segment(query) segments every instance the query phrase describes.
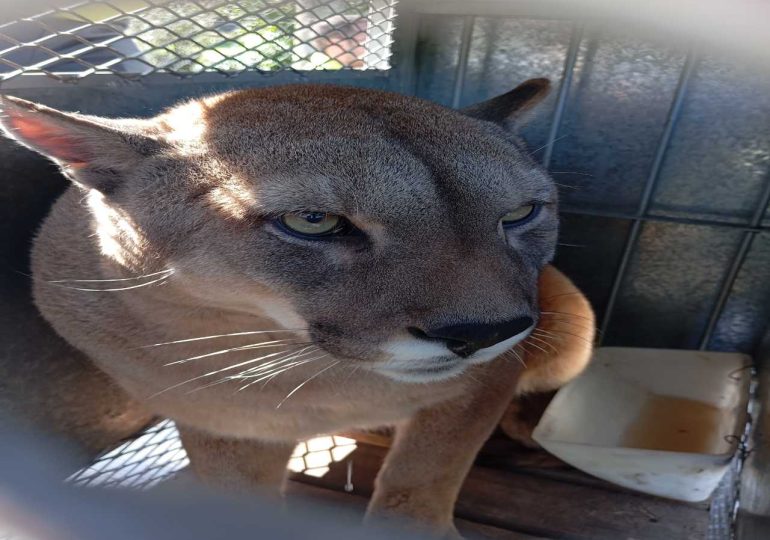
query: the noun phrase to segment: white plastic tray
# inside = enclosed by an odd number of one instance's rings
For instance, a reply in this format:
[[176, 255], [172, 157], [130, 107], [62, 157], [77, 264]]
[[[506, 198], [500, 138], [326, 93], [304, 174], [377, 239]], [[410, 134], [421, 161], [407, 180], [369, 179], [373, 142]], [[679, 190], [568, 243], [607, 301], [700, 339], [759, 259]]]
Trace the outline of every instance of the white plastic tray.
[[585, 373], [561, 389], [550, 404], [533, 434], [534, 439], [547, 450], [564, 461], [590, 474], [625, 487], [652, 494], [687, 501], [702, 501], [709, 497], [726, 471], [745, 426], [750, 380], [750, 358], [742, 354], [671, 350], [627, 348], [599, 348]]

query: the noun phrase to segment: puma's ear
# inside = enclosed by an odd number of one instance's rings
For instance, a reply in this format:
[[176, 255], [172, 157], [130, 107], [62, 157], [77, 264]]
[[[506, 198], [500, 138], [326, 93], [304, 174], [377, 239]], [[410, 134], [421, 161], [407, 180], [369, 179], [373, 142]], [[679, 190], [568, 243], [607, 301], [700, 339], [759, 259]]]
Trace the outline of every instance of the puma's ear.
[[0, 126], [6, 135], [35, 151], [48, 157], [58, 164], [66, 175], [78, 183], [107, 192], [115, 188], [124, 174], [134, 168], [141, 160], [159, 149], [159, 143], [143, 133], [149, 128], [146, 120], [113, 120], [63, 112], [15, 97], [1, 96], [0, 101]]
[[527, 112], [531, 110], [547, 96], [550, 90], [550, 80], [543, 78], [537, 78], [528, 80], [506, 93], [478, 104], [473, 105], [462, 110], [463, 114], [479, 119], [496, 123], [508, 129], [514, 129], [522, 124]]

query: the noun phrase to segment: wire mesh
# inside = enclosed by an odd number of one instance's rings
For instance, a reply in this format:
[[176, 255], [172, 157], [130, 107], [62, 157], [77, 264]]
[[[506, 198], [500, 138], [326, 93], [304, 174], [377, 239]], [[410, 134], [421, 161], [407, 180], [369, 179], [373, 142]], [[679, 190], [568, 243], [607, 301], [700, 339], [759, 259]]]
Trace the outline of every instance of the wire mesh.
[[[98, 487], [127, 488], [141, 490], [149, 489], [172, 478], [189, 465], [189, 460], [181, 442], [179, 433], [173, 421], [163, 420], [98, 457], [90, 464], [67, 478], [67, 482], [83, 487]], [[356, 441], [350, 438], [333, 435], [317, 437], [298, 443], [289, 461], [288, 468], [292, 472], [305, 474], [309, 476], [321, 477], [329, 471], [329, 465], [343, 460], [356, 449]]]
[[53, 9], [0, 26], [0, 81], [23, 75], [46, 75], [63, 80], [79, 79], [95, 73], [107, 73], [135, 79], [155, 72], [185, 76], [206, 72], [234, 75], [248, 71], [375, 69], [389, 69], [396, 0], [113, 0], [109, 2], [86, 2]]
[[92, 486], [148, 489], [173, 476], [189, 464], [186, 452], [183, 448], [175, 424], [169, 420], [165, 420], [141, 433], [135, 438], [128, 440], [97, 458], [94, 462], [70, 476], [67, 481], [78, 486]]

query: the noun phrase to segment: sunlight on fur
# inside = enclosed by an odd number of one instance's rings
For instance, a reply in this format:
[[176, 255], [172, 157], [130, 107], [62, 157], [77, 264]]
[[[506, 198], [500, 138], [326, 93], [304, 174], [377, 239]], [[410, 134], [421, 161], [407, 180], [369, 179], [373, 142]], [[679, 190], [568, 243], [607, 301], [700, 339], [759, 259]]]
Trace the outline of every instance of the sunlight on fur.
[[166, 137], [170, 140], [175, 142], [181, 154], [189, 155], [200, 153], [202, 149], [200, 141], [206, 128], [203, 119], [203, 113], [207, 105], [211, 103], [216, 98], [207, 98], [199, 102], [191, 101], [165, 113], [161, 118], [161, 125], [166, 132]]
[[254, 193], [246, 187], [244, 183], [231, 182], [227, 184], [213, 189], [207, 194], [206, 198], [210, 205], [218, 210], [226, 217], [235, 220], [243, 220], [258, 206], [258, 202]]
[[86, 196], [85, 200], [95, 220], [97, 234], [102, 254], [124, 267], [132, 268], [140, 265], [143, 259], [143, 253], [145, 241], [136, 226], [128, 216], [119, 209], [108, 204], [103, 194], [92, 188]]

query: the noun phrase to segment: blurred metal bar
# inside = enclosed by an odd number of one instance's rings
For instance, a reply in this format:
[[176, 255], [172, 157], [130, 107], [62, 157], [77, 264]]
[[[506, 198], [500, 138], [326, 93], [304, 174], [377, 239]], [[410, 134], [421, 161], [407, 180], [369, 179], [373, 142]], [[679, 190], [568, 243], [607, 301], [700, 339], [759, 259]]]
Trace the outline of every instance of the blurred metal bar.
[[[742, 239], [730, 266], [721, 284], [717, 298], [710, 312], [708, 321], [699, 343], [699, 349], [703, 351], [707, 348], [739, 273], [749, 253], [752, 244], [758, 231], [754, 230], [749, 230], [744, 232]], [[749, 223], [750, 227], [755, 229], [761, 225], [770, 200], [770, 173], [769, 173], [761, 197]]]
[[706, 219], [648, 214], [640, 217], [633, 214], [585, 208], [562, 206], [559, 212], [563, 214], [591, 217], [633, 221], [671, 223], [703, 227], [711, 227], [729, 230], [760, 233], [770, 231], [770, 226], [766, 226], [760, 225], [756, 227], [751, 227], [745, 224], [721, 221], [713, 219]]
[[641, 231], [642, 219], [646, 214], [652, 202], [652, 198], [659, 179], [661, 169], [666, 154], [677, 122], [679, 118], [688, 87], [698, 62], [698, 54], [694, 51], [690, 51], [685, 60], [669, 111], [643, 191], [632, 226], [627, 237], [605, 309], [599, 336], [600, 342], [606, 334], [610, 324], [621, 286], [626, 274], [631, 257], [636, 247]]
[[660, 139], [638, 208], [637, 213], [640, 217], [645, 215], [649, 208], [657, 184], [664, 159], [669, 147], [673, 132], [680, 115], [687, 88], [694, 72], [698, 60], [695, 52], [690, 52], [687, 57], [675, 92], [674, 97], [664, 129]]
[[559, 89], [542, 163], [546, 170], [550, 164], [556, 139], [559, 132], [566, 107], [566, 102], [571, 85], [580, 45], [585, 29], [585, 24], [575, 24], [572, 29], [572, 33], [564, 65], [562, 78]]
[[392, 49], [393, 53], [393, 64], [391, 68], [394, 74], [395, 85], [393, 89], [408, 95], [416, 95], [417, 85], [419, 74], [415, 68], [415, 64], [417, 56], [417, 46], [422, 15], [409, 9], [411, 2], [399, 2], [396, 7], [398, 19], [394, 32]]
[[454, 79], [454, 85], [451, 104], [452, 108], [459, 108], [465, 83], [465, 81], [473, 31], [475, 23], [475, 16], [464, 16], [461, 39], [461, 44]]

